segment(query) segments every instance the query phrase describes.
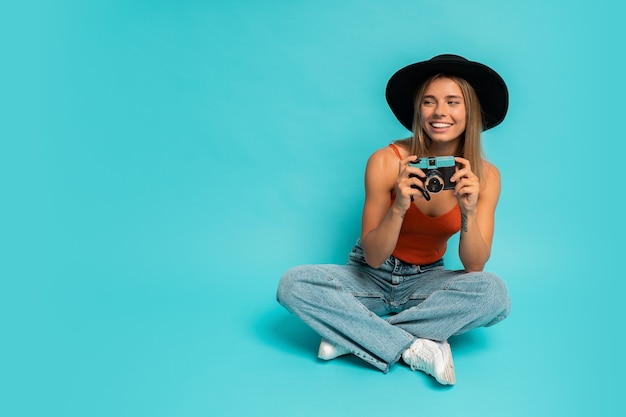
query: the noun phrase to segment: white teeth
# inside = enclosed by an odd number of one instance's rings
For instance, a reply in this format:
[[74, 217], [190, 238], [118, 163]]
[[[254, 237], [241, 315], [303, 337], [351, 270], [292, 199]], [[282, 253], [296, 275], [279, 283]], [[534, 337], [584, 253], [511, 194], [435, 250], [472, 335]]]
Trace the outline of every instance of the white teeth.
[[436, 128], [447, 128], [452, 126], [451, 124], [443, 123], [432, 123], [431, 125]]

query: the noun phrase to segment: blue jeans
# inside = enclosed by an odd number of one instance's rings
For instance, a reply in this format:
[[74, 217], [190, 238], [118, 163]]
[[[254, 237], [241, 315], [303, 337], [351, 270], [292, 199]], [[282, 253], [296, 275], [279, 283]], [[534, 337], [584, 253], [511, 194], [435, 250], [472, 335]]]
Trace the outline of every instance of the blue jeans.
[[366, 264], [360, 242], [356, 243], [346, 265], [307, 265], [291, 268], [281, 278], [277, 293], [278, 302], [330, 342], [347, 348], [355, 355], [385, 372], [395, 363], [416, 338], [424, 338], [441, 341], [481, 326], [491, 326], [507, 317], [510, 310], [510, 302], [506, 286], [500, 278], [488, 272], [471, 272], [445, 270], [443, 260], [424, 266], [407, 264], [392, 256], [376, 269]]

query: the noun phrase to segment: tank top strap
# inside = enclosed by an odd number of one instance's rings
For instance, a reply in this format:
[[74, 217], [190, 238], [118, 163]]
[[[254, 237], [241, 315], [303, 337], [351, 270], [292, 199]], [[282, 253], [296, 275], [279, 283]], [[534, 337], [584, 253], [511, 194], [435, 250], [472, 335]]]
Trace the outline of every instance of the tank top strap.
[[389, 144], [389, 148], [390, 146], [401, 161], [402, 159], [402, 157], [396, 145], [394, 144]]

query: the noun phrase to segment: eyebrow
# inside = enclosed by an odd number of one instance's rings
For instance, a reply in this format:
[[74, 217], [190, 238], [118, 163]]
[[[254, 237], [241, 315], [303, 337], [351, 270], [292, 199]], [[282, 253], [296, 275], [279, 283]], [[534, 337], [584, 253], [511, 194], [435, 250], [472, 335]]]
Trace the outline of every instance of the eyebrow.
[[[445, 96], [444, 99], [451, 99], [455, 98], [457, 99], [461, 99], [464, 97], [457, 95], [447, 95], [449, 96]], [[429, 98], [435, 99], [437, 98], [433, 95], [426, 95], [423, 97], [424, 99]]]

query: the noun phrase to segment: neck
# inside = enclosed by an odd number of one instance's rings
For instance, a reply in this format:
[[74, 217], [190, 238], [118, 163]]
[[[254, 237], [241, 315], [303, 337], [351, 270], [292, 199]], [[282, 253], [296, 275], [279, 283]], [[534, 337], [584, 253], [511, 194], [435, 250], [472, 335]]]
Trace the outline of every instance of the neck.
[[458, 141], [451, 142], [447, 143], [435, 143], [431, 141], [430, 145], [428, 148], [429, 154], [432, 154], [434, 156], [456, 156], [458, 148]]

